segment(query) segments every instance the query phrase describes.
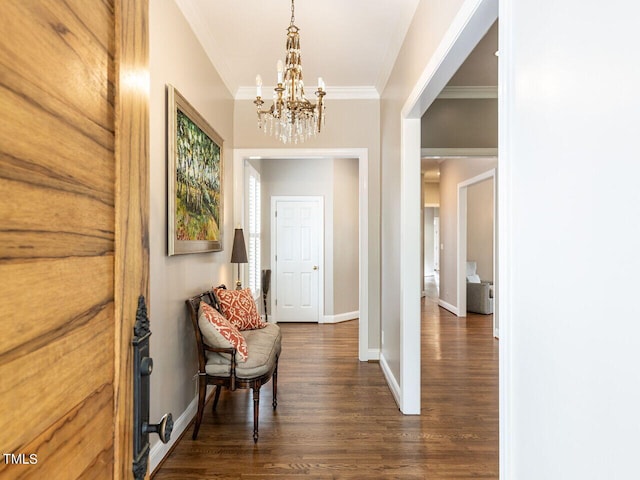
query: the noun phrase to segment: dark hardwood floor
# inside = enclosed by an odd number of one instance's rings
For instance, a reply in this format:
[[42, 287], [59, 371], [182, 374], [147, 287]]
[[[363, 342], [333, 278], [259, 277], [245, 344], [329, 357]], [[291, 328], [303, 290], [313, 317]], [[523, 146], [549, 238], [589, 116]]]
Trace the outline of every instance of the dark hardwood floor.
[[212, 414], [208, 404], [197, 441], [191, 441], [192, 425], [154, 476], [154, 480], [231, 479], [424, 479], [498, 478], [498, 345], [492, 334], [492, 315], [471, 315], [466, 318], [458, 318], [438, 306], [428, 297], [422, 301], [422, 416], [404, 416], [400, 413], [377, 363], [362, 363], [357, 360], [357, 321], [331, 325], [303, 324], [282, 324], [283, 344], [278, 383], [278, 406], [275, 412], [271, 408], [271, 383], [267, 384], [261, 391], [260, 440], [255, 446], [252, 437], [252, 404], [250, 391], [223, 392], [216, 413]]

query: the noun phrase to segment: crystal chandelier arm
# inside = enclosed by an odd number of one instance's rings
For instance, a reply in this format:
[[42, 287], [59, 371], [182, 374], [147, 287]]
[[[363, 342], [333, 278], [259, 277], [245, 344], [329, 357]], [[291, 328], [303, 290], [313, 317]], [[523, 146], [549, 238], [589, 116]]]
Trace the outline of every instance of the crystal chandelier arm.
[[283, 95], [284, 89], [281, 83], [279, 83], [275, 90], [277, 94], [277, 98], [274, 102], [274, 108], [272, 109], [272, 113], [276, 118], [280, 118], [284, 105]]
[[275, 117], [276, 117], [280, 116], [275, 112], [275, 104], [272, 104], [269, 109], [263, 109], [261, 108], [264, 103], [261, 99], [257, 99], [253, 102], [257, 107], [257, 113], [260, 118], [263, 115], [271, 115]]
[[324, 107], [323, 98], [327, 93], [319, 86], [316, 92], [317, 100], [317, 104], [316, 108], [318, 113], [317, 132], [320, 133], [321, 129], [324, 119]]

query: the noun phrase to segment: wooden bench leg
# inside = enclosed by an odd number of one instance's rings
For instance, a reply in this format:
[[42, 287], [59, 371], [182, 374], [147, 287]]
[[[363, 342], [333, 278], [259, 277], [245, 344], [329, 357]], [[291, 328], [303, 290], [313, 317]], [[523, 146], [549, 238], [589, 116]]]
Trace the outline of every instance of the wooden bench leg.
[[221, 385], [216, 385], [216, 389], [213, 403], [212, 408], [212, 412], [215, 412], [219, 399], [222, 387]]
[[273, 374], [272, 378], [273, 386], [272, 384], [273, 392], [273, 398], [272, 405], [274, 410], [276, 409], [277, 405], [277, 384], [278, 368], [278, 364], [276, 359], [276, 367]]
[[254, 428], [253, 435], [254, 443], [257, 443], [258, 439], [258, 430], [259, 410], [260, 388], [260, 384], [252, 386], [253, 392], [254, 414]]
[[193, 440], [196, 440], [200, 426], [203, 416], [204, 408], [205, 404], [206, 390], [207, 383], [206, 382], [206, 376], [202, 375], [199, 375], [198, 401], [198, 409], [195, 422], [194, 431], [192, 437]]

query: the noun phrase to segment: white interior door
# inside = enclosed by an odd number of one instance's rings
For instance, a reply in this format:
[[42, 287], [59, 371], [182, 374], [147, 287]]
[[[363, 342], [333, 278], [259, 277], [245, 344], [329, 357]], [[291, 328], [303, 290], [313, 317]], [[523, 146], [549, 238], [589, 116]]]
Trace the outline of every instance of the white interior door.
[[322, 212], [322, 197], [278, 197], [272, 202], [274, 209], [272, 218], [275, 224], [275, 261], [276, 269], [275, 296], [275, 313], [278, 322], [319, 322], [319, 311], [321, 276]]

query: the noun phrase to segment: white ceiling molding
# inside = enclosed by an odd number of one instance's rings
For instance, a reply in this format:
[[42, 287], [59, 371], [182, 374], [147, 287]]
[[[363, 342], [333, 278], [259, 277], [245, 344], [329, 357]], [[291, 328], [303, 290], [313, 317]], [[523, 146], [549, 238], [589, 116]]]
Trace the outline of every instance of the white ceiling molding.
[[[379, 100], [380, 96], [378, 92], [374, 87], [368, 86], [346, 87], [335, 87], [327, 86], [326, 89], [327, 94], [325, 98], [325, 103], [333, 99], [344, 100], [369, 99]], [[238, 88], [235, 96], [235, 100], [254, 100], [256, 97], [256, 86], [243, 86]], [[312, 86], [311, 91], [306, 93], [307, 97], [311, 102], [315, 101], [315, 91], [316, 87]], [[266, 92], [273, 92], [275, 86], [262, 86], [263, 95]], [[272, 98], [268, 93], [262, 99], [268, 102]]]
[[232, 69], [229, 66], [225, 59], [225, 55], [222, 54], [223, 51], [217, 43], [211, 30], [206, 23], [206, 18], [202, 16], [195, 3], [188, 0], [176, 0], [176, 4], [182, 12], [194, 33], [200, 42], [211, 63], [218, 72], [227, 89], [233, 96], [234, 92], [233, 87], [230, 83]]
[[398, 21], [394, 32], [388, 43], [388, 47], [385, 54], [375, 83], [375, 87], [378, 92], [382, 92], [390, 76], [405, 38], [407, 32], [410, 26], [419, 3], [420, 2], [416, 0], [410, 1], [399, 5], [398, 16]]
[[481, 157], [498, 157], [498, 148], [421, 148], [421, 158], [433, 158], [437, 159], [444, 158]]
[[498, 99], [498, 90], [497, 86], [446, 86], [437, 97], [439, 99]]

